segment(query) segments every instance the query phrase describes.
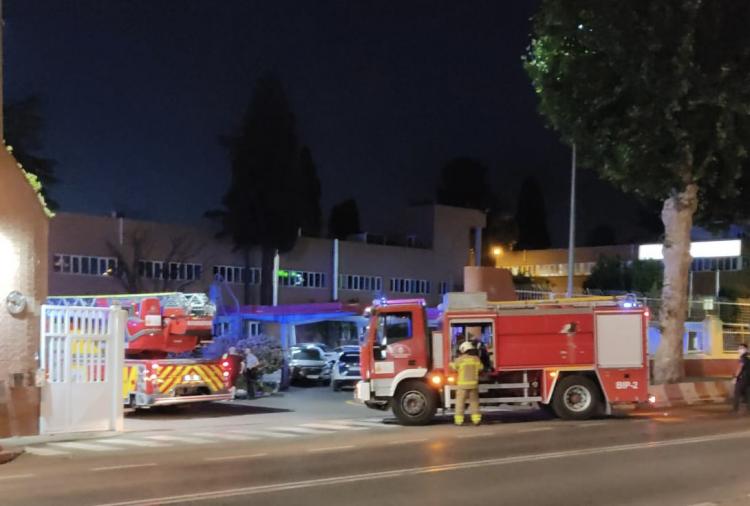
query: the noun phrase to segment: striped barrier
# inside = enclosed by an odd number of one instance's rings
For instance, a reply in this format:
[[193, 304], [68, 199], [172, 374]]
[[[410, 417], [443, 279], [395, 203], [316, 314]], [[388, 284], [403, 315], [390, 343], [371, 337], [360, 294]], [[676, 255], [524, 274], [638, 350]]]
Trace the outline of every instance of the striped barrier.
[[734, 385], [732, 381], [698, 381], [672, 384], [652, 385], [649, 388], [649, 393], [655, 397], [655, 407], [662, 407], [708, 403], [724, 403], [730, 401], [733, 395]]

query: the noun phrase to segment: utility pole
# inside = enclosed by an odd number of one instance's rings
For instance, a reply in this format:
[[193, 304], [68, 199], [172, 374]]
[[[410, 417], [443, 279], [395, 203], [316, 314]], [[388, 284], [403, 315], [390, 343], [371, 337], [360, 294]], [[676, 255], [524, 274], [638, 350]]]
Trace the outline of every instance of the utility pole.
[[571, 297], [573, 293], [574, 260], [575, 240], [575, 205], [576, 183], [576, 146], [573, 142], [572, 149], [571, 172], [570, 208], [569, 238], [568, 253], [568, 267], [567, 290], [567, 296]]

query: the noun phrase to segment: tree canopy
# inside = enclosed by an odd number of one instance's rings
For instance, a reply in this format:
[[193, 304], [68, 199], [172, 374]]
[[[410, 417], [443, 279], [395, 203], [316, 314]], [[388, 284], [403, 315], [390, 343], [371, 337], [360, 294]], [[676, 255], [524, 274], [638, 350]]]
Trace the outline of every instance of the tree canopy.
[[568, 143], [575, 144], [582, 165], [596, 169], [602, 176], [629, 193], [662, 201], [664, 276], [659, 320], [663, 336], [654, 359], [655, 382], [675, 382], [682, 376], [682, 340], [687, 307], [690, 233], [695, 217], [704, 221], [730, 220], [748, 208], [744, 194], [748, 184], [746, 143], [750, 126], [750, 2], [614, 0], [609, 2], [590, 0], [544, 0], [534, 19], [534, 37], [525, 57], [525, 66], [540, 100], [539, 110]]
[[333, 206], [330, 213], [328, 228], [329, 238], [346, 239], [347, 236], [361, 232], [360, 226], [358, 206], [355, 200], [351, 199], [347, 199]]
[[[223, 140], [229, 152], [231, 161], [231, 183], [222, 201], [224, 208], [207, 214], [220, 220], [222, 227], [221, 234], [231, 237], [237, 249], [244, 250], [247, 264], [248, 250], [258, 245], [262, 252], [261, 303], [271, 303], [273, 262], [276, 252], [286, 252], [293, 248], [301, 228], [310, 221], [311, 206], [309, 192], [319, 196], [319, 186], [311, 188], [317, 180], [309, 151], [301, 151], [296, 133], [294, 117], [281, 82], [273, 76], [264, 76], [258, 80], [239, 131]], [[249, 293], [246, 280], [245, 299], [248, 304]]]
[[321, 190], [321, 185], [317, 174], [317, 170], [309, 146], [303, 146], [300, 153], [300, 170], [304, 191], [302, 205], [303, 209], [301, 226], [303, 235], [313, 237], [317, 237], [321, 235], [322, 219], [322, 213], [320, 204]]
[[741, 195], [744, 164], [747, 154], [745, 143], [750, 133], [750, 30], [750, 3], [689, 0], [665, 2], [622, 0], [604, 3], [590, 0], [544, 1], [534, 20], [534, 36], [524, 62], [540, 100], [540, 110], [567, 142], [576, 142], [580, 164], [598, 169], [602, 176], [626, 191], [661, 201], [693, 182], [698, 187], [699, 216], [709, 220], [717, 215], [728, 219], [727, 210], [715, 205], [719, 201]]
[[55, 160], [42, 156], [38, 153], [43, 149], [42, 134], [44, 127], [44, 120], [41, 113], [41, 99], [36, 95], [31, 95], [19, 100], [6, 102], [3, 107], [5, 144], [10, 148], [14, 157], [26, 171], [36, 176], [41, 184], [40, 190], [49, 208], [54, 210], [59, 207], [56, 201], [49, 197], [49, 186], [59, 182], [54, 173]]

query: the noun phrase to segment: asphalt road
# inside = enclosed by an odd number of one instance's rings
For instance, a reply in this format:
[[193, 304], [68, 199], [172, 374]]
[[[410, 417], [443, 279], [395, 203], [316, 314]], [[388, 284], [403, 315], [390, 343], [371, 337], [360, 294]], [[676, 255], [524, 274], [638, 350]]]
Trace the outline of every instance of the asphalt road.
[[578, 423], [548, 419], [537, 412], [495, 413], [483, 427], [454, 427], [445, 422], [426, 427], [338, 432], [299, 438], [228, 442], [159, 448], [136, 448], [124, 454], [77, 454], [65, 457], [23, 456], [0, 468], [0, 502], [3, 506], [192, 504], [327, 505], [507, 504], [604, 505], [671, 505], [750, 504], [750, 479], [747, 471], [750, 452], [750, 416], [730, 416], [725, 405], [694, 408], [637, 412], [613, 418]]

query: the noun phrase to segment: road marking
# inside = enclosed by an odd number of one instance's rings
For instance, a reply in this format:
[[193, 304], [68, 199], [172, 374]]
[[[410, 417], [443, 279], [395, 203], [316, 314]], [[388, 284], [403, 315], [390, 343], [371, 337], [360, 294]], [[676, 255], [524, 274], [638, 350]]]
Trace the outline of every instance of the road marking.
[[596, 455], [702, 443], [707, 442], [736, 439], [747, 439], [750, 435], [750, 431], [716, 435], [601, 447], [535, 454], [523, 455], [424, 467], [405, 468], [392, 470], [291, 482], [283, 482], [275, 484], [254, 486], [188, 494], [157, 497], [153, 498], [101, 504], [97, 506], [146, 506], [156, 504], [177, 504], [193, 501], [211, 500], [300, 489], [392, 478], [398, 478], [485, 467], [559, 459], [569, 457]]
[[102, 443], [116, 445], [134, 446], [141, 447], [166, 447], [171, 445], [164, 444], [154, 441], [148, 441], [128, 439], [113, 438], [109, 439], [93, 440], [97, 443]]
[[104, 446], [87, 443], [73, 442], [62, 442], [58, 443], [49, 443], [49, 445], [65, 448], [85, 450], [92, 451], [106, 451], [121, 450], [121, 448]]
[[181, 442], [193, 444], [206, 444], [214, 442], [207, 439], [186, 436], [164, 435], [154, 435], [152, 436], [146, 436], [146, 438], [161, 441], [168, 441]]
[[328, 434], [333, 431], [327, 430], [315, 429], [300, 427], [276, 427], [272, 430], [276, 431], [289, 432], [297, 434], [312, 435]]
[[713, 502], [700, 502], [702, 503], [696, 503], [688, 506], [718, 506], [717, 503]]
[[0, 476], [0, 480], [4, 480], [21, 479], [31, 478], [35, 476], [34, 474], [16, 474], [18, 475], [14, 475]]
[[255, 454], [250, 454], [229, 456], [219, 457], [207, 457], [203, 459], [206, 461], [226, 461], [257, 458], [263, 457], [269, 455], [266, 453], [257, 453]]
[[245, 434], [261, 437], [282, 438], [288, 438], [297, 437], [296, 435], [284, 433], [277, 433], [268, 431], [247, 429], [239, 429], [230, 431], [228, 432], [232, 433], [236, 433]]
[[428, 441], [428, 439], [426, 438], [420, 438], [416, 439], [411, 439], [392, 441], [385, 444], [392, 445], [407, 444], [416, 443], [420, 443]]
[[318, 448], [308, 449], [308, 452], [322, 452], [335, 451], [355, 448], [355, 446], [353, 445], [345, 445], [343, 446]]
[[56, 450], [44, 447], [25, 447], [24, 451], [33, 455], [44, 456], [69, 455], [69, 452], [63, 452], [65, 451]]
[[257, 440], [258, 438], [254, 436], [246, 435], [222, 433], [195, 432], [190, 434], [201, 437], [212, 438], [216, 438], [225, 440], [240, 441], [244, 441]]
[[597, 426], [607, 425], [607, 422], [591, 422], [589, 423], [582, 423], [575, 426], [578, 428], [586, 428], [590, 427]]
[[142, 464], [131, 464], [127, 465], [111, 466], [92, 468], [91, 471], [97, 472], [113, 470], [129, 469], [145, 467], [155, 467], [158, 463], [146, 463]]
[[526, 429], [521, 429], [515, 432], [518, 433], [525, 433], [536, 432], [553, 430], [553, 428], [551, 427], [534, 427]]
[[399, 425], [393, 424], [386, 424], [382, 422], [360, 421], [355, 421], [347, 423], [350, 425], [372, 428], [378, 428], [393, 429], [399, 427]]
[[320, 423], [308, 423], [300, 425], [303, 427], [307, 427], [315, 429], [324, 429], [337, 431], [338, 430], [366, 430], [366, 427], [358, 427], [347, 425], [334, 424]]

